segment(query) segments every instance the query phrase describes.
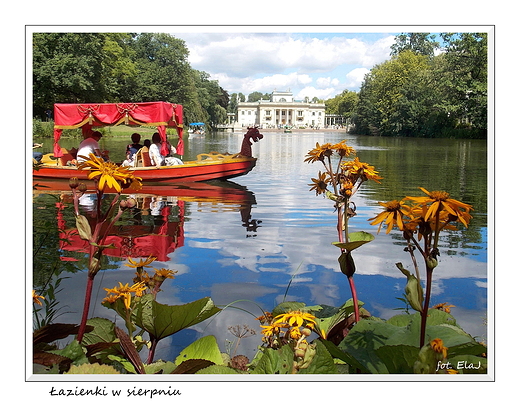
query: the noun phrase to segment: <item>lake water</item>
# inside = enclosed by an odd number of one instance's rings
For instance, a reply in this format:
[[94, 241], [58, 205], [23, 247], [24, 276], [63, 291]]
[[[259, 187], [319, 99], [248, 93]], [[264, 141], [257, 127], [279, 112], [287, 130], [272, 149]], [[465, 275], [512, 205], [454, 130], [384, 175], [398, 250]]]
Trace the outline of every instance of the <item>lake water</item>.
[[[230, 343], [237, 340], [227, 328], [237, 325], [247, 325], [256, 331], [256, 335], [241, 340], [237, 352], [252, 357], [261, 341], [260, 328], [254, 317], [286, 300], [340, 306], [351, 297], [348, 281], [338, 268], [339, 250], [330, 243], [337, 240], [335, 225], [336, 218], [331, 201], [310, 191], [308, 185], [322, 168], [320, 163], [304, 163], [305, 154], [317, 143], [346, 141], [355, 148], [360, 160], [374, 165], [384, 179], [380, 184], [367, 182], [354, 198], [358, 213], [349, 224], [351, 231], [362, 230], [375, 234], [375, 240], [354, 252], [357, 269], [355, 279], [359, 298], [373, 315], [386, 319], [400, 311], [406, 279], [394, 264], [401, 261], [406, 268], [411, 268], [409, 255], [403, 251], [403, 240], [397, 230], [387, 235], [369, 224], [368, 220], [382, 210], [376, 202], [402, 198], [407, 195], [422, 196], [419, 186], [431, 190], [446, 190], [454, 198], [474, 206], [473, 218], [468, 229], [447, 233], [442, 238], [440, 262], [434, 273], [432, 305], [446, 302], [455, 306], [451, 311], [463, 329], [480, 340], [486, 340], [489, 278], [487, 233], [488, 229], [488, 153], [486, 140], [447, 140], [365, 137], [336, 132], [306, 132], [278, 133], [265, 131], [263, 139], [252, 147], [258, 163], [251, 173], [233, 180], [235, 184], [221, 183], [193, 194], [207, 197], [184, 197], [189, 192], [181, 191], [176, 196], [140, 198], [141, 211], [119, 225], [121, 232], [139, 224], [141, 234], [163, 235], [163, 240], [150, 242], [162, 256], [153, 267], [179, 270], [176, 278], [165, 282], [157, 301], [169, 304], [182, 304], [208, 295], [220, 307], [231, 305], [215, 317], [160, 342], [157, 357], [167, 360], [173, 360], [184, 347], [202, 335], [215, 335], [223, 351], [233, 348]], [[62, 282], [58, 296], [63, 314], [54, 322], [79, 323], [84, 295], [86, 255], [76, 247], [61, 247], [58, 240], [46, 243], [46, 250], [56, 252], [81, 269]], [[103, 288], [131, 282], [134, 272], [119, 255], [133, 253], [126, 242], [127, 251], [111, 256], [107, 265], [96, 277], [91, 315], [114, 320], [115, 314], [99, 304], [106, 294]], [[239, 152], [243, 133], [217, 133], [186, 140], [186, 159], [194, 158], [197, 154], [210, 151]], [[34, 219], [51, 221], [59, 214], [70, 229], [74, 226], [70, 198], [61, 196], [62, 205], [58, 208], [56, 195], [37, 194], [34, 198]], [[127, 140], [105, 137], [101, 146], [110, 150], [114, 159], [122, 159]], [[218, 199], [209, 199], [216, 187], [225, 194]], [[63, 146], [76, 146], [77, 140], [63, 140]], [[40, 280], [35, 269], [35, 281]]]

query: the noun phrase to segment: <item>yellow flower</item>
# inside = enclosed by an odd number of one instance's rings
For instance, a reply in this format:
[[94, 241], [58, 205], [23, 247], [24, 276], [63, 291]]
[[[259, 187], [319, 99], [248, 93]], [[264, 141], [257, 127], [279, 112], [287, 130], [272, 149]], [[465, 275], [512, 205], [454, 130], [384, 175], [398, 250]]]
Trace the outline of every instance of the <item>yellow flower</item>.
[[35, 290], [32, 290], [33, 303], [37, 304], [41, 306], [43, 305], [40, 299], [44, 299], [44, 297], [36, 294]]
[[287, 324], [291, 327], [299, 327], [304, 325], [304, 324], [308, 327], [312, 329], [314, 327], [316, 318], [314, 315], [296, 310], [295, 311], [291, 311], [287, 313], [281, 314], [275, 317], [274, 320], [275, 323], [283, 323]]
[[407, 211], [410, 208], [406, 205], [402, 205], [404, 204], [400, 201], [395, 200], [385, 203], [379, 201], [379, 205], [383, 206], [385, 210], [379, 214], [369, 220], [371, 225], [379, 224], [378, 233], [379, 233], [384, 222], [387, 226], [387, 235], [395, 225], [400, 229], [398, 230], [404, 230], [404, 225], [403, 218], [404, 214], [403, 210]]
[[106, 186], [114, 189], [120, 193], [122, 189], [122, 185], [127, 186], [131, 186], [135, 189], [140, 189], [142, 179], [135, 176], [129, 168], [130, 167], [119, 166], [116, 164], [111, 162], [107, 162], [91, 153], [89, 157], [79, 156], [87, 160], [78, 165], [78, 169], [89, 169], [90, 171], [88, 178], [91, 179], [98, 179], [98, 190], [103, 191]]
[[348, 161], [342, 164], [342, 168], [350, 174], [359, 177], [363, 180], [373, 180], [380, 183], [379, 179], [384, 179], [378, 175], [378, 171], [375, 171], [375, 167], [368, 164], [360, 161], [358, 157], [355, 157], [354, 161]]
[[288, 334], [289, 332], [289, 336], [291, 339], [295, 339], [297, 340], [301, 338], [302, 334], [300, 331], [299, 327], [295, 326], [295, 327], [290, 328]]
[[445, 210], [448, 214], [448, 219], [459, 221], [467, 228], [469, 221], [472, 217], [469, 213], [473, 208], [472, 206], [451, 198], [448, 192], [442, 191], [433, 191], [431, 192], [421, 187], [420, 188], [428, 197], [406, 197], [406, 199], [410, 200], [420, 205], [424, 206], [429, 205], [423, 217], [426, 222], [435, 218], [438, 212]]
[[264, 328], [261, 333], [266, 337], [278, 335], [280, 333], [281, 327], [280, 325], [276, 324], [271, 324], [266, 326], [260, 325], [261, 328]]
[[168, 269], [164, 268], [158, 269], [154, 268], [155, 272], [155, 276], [163, 280], [167, 278], [173, 279], [175, 277], [174, 275], [179, 271], [175, 271]]
[[313, 163], [317, 161], [321, 161], [323, 162], [325, 157], [330, 157], [333, 153], [333, 147], [330, 143], [326, 143], [322, 145], [316, 142], [316, 147], [308, 152], [306, 157], [304, 161], [305, 162]]
[[156, 260], [156, 258], [151, 255], [146, 259], [144, 260], [140, 260], [137, 262], [135, 261], [130, 258], [127, 258], [127, 259], [129, 263], [125, 264], [126, 266], [134, 268], [145, 267], [153, 267], [148, 265], [152, 263], [152, 262]]
[[444, 360], [447, 358], [447, 354], [448, 348], [444, 346], [443, 345], [443, 340], [439, 338], [435, 338], [437, 339], [433, 339], [430, 343], [430, 345], [433, 351], [437, 353], [442, 354]]
[[114, 294], [116, 296], [122, 296], [126, 294], [135, 293], [135, 295], [139, 297], [143, 295], [143, 291], [147, 289], [143, 282], [138, 282], [129, 287], [128, 283], [124, 285], [119, 281], [119, 287], [115, 287], [111, 289], [105, 288], [105, 291], [110, 294]]
[[351, 155], [355, 153], [355, 149], [354, 148], [347, 145], [346, 144], [344, 139], [343, 141], [332, 146], [332, 149], [336, 151], [341, 157], [343, 157]]
[[112, 304], [116, 302], [119, 298], [119, 296], [117, 295], [111, 294], [104, 298], [102, 302], [107, 302]]
[[128, 283], [124, 285], [119, 281], [119, 287], [115, 287], [111, 289], [104, 288], [109, 295], [102, 301], [105, 302], [114, 303], [120, 298], [122, 298], [125, 306], [128, 309], [130, 309], [131, 301], [131, 294], [134, 293], [136, 297], [141, 297], [146, 289], [146, 286], [144, 282], [141, 281], [136, 283], [131, 286], [128, 285]]
[[319, 170], [318, 177], [319, 178], [311, 178], [311, 179], [313, 183], [307, 185], [311, 186], [310, 191], [315, 190], [317, 196], [325, 192], [327, 189], [328, 184], [329, 180], [327, 173], [323, 173]]

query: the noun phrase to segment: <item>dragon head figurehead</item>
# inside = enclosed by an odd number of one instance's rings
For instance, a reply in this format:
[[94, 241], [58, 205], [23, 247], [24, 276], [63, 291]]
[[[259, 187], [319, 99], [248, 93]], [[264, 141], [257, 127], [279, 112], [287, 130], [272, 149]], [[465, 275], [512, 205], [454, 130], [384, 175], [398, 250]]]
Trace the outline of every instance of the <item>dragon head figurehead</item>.
[[240, 155], [246, 157], [252, 157], [252, 152], [251, 148], [252, 142], [257, 142], [264, 137], [259, 131], [257, 127], [248, 127], [247, 130], [248, 130], [244, 137], [241, 150]]

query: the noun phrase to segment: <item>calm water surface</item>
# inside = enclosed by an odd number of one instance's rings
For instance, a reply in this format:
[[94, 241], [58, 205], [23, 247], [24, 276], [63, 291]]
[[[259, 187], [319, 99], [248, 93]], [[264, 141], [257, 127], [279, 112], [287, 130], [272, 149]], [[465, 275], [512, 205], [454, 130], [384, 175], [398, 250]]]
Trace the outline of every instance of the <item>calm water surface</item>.
[[[410, 258], [403, 250], [403, 241], [398, 232], [376, 234], [377, 229], [366, 221], [382, 210], [377, 203], [410, 195], [423, 195], [419, 188], [448, 191], [452, 197], [475, 206], [470, 229], [447, 233], [442, 238], [440, 264], [435, 271], [432, 304], [446, 302], [455, 306], [452, 311], [459, 324], [471, 334], [485, 340], [488, 301], [487, 208], [488, 189], [487, 170], [488, 162], [486, 140], [438, 140], [364, 137], [334, 132], [264, 133], [264, 139], [253, 145], [253, 154], [259, 159], [253, 172], [234, 180], [235, 184], [219, 183], [198, 194], [207, 198], [192, 197], [185, 191], [172, 197], [139, 197], [141, 210], [124, 219], [119, 228], [126, 249], [112, 254], [105, 270], [96, 277], [95, 299], [91, 315], [114, 320], [114, 313], [99, 304], [106, 294], [103, 288], [132, 281], [134, 270], [126, 266], [126, 255], [137, 255], [129, 235], [149, 236], [141, 239], [142, 248], [155, 249], [160, 260], [153, 265], [179, 271], [176, 278], [166, 282], [158, 298], [159, 303], [179, 304], [210, 296], [218, 306], [232, 305], [212, 319], [162, 341], [157, 357], [171, 360], [190, 342], [202, 335], [215, 335], [223, 351], [236, 339], [228, 330], [231, 325], [249, 325], [258, 334], [240, 341], [239, 353], [252, 356], [261, 341], [259, 324], [251, 314], [258, 315], [285, 300], [339, 306], [351, 297], [348, 283], [338, 266], [339, 250], [330, 243], [337, 240], [335, 226], [336, 218], [331, 202], [309, 191], [308, 185], [321, 169], [320, 163], [304, 163], [305, 154], [317, 143], [346, 141], [355, 148], [360, 160], [374, 165], [384, 178], [381, 184], [368, 183], [354, 196], [358, 214], [350, 222], [351, 231], [362, 230], [375, 234], [375, 240], [354, 252], [357, 269], [355, 277], [359, 298], [373, 315], [386, 318], [399, 313], [406, 279], [395, 266], [398, 261], [411, 268]], [[58, 250], [62, 258], [80, 260], [73, 263], [82, 270], [63, 281], [59, 298], [65, 312], [56, 322], [79, 322], [84, 292], [86, 256], [75, 242], [68, 248], [57, 243], [47, 250]], [[185, 160], [209, 151], [239, 152], [243, 133], [218, 133], [187, 139]], [[60, 199], [64, 205], [57, 209], [55, 195], [37, 194], [34, 199], [35, 217], [61, 216], [69, 228], [73, 228], [72, 205], [65, 195]], [[122, 159], [127, 140], [105, 138], [103, 142], [114, 159]], [[224, 196], [217, 200], [208, 199], [216, 188], [224, 188]], [[75, 139], [62, 144], [76, 145]], [[85, 211], [90, 206], [85, 199]]]

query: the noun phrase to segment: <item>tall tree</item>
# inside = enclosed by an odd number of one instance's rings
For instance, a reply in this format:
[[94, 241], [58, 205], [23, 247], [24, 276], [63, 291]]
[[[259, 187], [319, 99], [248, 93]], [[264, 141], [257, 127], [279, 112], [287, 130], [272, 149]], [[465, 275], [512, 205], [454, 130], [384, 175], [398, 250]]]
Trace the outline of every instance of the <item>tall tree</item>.
[[[428, 58], [412, 51], [403, 51], [390, 60], [375, 66], [365, 78], [359, 93], [359, 107], [356, 117], [356, 126], [360, 131], [376, 135], [398, 135], [407, 134], [413, 130], [406, 128], [406, 124], [403, 120], [403, 110], [404, 106], [411, 107], [406, 101], [410, 90], [423, 78], [428, 67]], [[407, 112], [411, 115], [412, 109]], [[414, 94], [413, 98], [418, 97]]]
[[446, 104], [450, 106], [451, 114], [455, 115], [460, 121], [478, 129], [487, 129], [487, 110], [488, 84], [487, 80], [488, 70], [488, 49], [486, 33], [445, 33], [441, 35], [446, 45], [444, 54], [442, 56], [442, 67], [438, 72], [438, 79], [446, 94]]
[[33, 38], [33, 87], [34, 115], [41, 115], [46, 109], [51, 109], [54, 103], [59, 102], [65, 103], [82, 102], [100, 102], [112, 100], [121, 92], [127, 79], [135, 75], [135, 66], [132, 60], [132, 51], [129, 46], [132, 35], [117, 33], [34, 33]]
[[396, 36], [395, 42], [391, 47], [391, 56], [395, 56], [404, 51], [412, 51], [412, 52], [430, 57], [434, 57], [435, 50], [439, 48], [439, 42], [435, 41], [436, 35], [428, 33], [417, 33], [402, 33]]

